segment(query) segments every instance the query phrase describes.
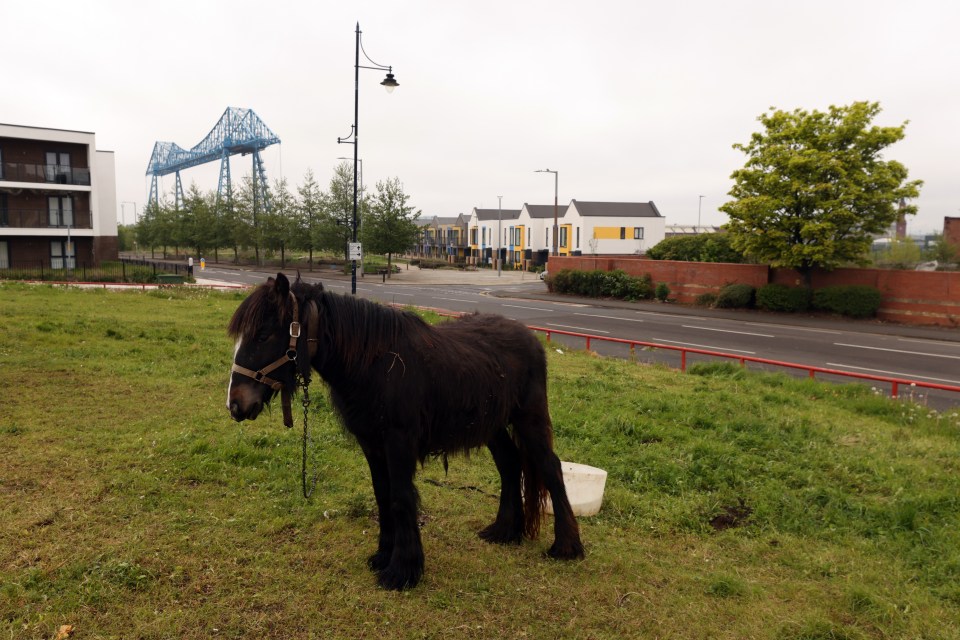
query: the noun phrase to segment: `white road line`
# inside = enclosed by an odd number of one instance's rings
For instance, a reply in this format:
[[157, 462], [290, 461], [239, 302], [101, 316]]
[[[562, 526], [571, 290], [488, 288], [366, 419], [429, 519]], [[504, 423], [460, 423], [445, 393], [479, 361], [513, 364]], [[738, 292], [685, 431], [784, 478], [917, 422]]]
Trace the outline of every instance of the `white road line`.
[[652, 312], [636, 311], [635, 313], [639, 315], [651, 315], [660, 317], [675, 318], [687, 319], [691, 316], [678, 315], [668, 314], [656, 312]]
[[547, 326], [563, 328], [593, 333], [601, 333], [608, 334], [611, 333], [607, 331], [603, 331], [593, 328], [586, 328], [566, 325], [556, 324], [547, 323]]
[[941, 354], [937, 354], [894, 349], [842, 343], [833, 343], [837, 346], [872, 350], [899, 353], [922, 356], [960, 360], [960, 356]]
[[521, 309], [531, 310], [545, 312], [552, 312], [552, 309], [547, 309], [530, 307], [518, 305], [504, 304], [500, 306]]
[[453, 301], [467, 303], [475, 304], [478, 302], [475, 300], [468, 300], [452, 298], [438, 297], [434, 299], [449, 301]]
[[600, 318], [618, 320], [628, 321], [633, 322], [645, 322], [645, 320], [641, 319], [626, 318], [614, 316], [601, 315], [597, 314], [579, 313], [573, 314], [576, 315], [594, 318]]
[[841, 335], [845, 332], [835, 330], [817, 329], [798, 327], [794, 325], [751, 322], [744, 322], [743, 325], [766, 327], [779, 328], [800, 331]]
[[936, 340], [926, 339], [914, 339], [898, 337], [898, 341], [907, 342], [912, 342], [924, 344], [932, 344], [956, 348], [960, 348], [960, 342], [953, 342]]
[[914, 374], [889, 371], [883, 370], [879, 370], [838, 363], [831, 363], [827, 362], [826, 366], [831, 367], [849, 369], [905, 378], [912, 379], [927, 380], [935, 382], [941, 382], [947, 384], [960, 385], [960, 381], [956, 380], [943, 379], [925, 376], [921, 376]]
[[414, 297], [414, 294], [400, 293], [395, 293], [391, 292], [389, 295], [396, 297], [402, 296], [407, 297]]
[[673, 344], [698, 348], [715, 351], [741, 353], [751, 355], [756, 355], [756, 352], [752, 351], [740, 350], [709, 345], [705, 345], [668, 340], [654, 337], [650, 341], [657, 343]]
[[680, 325], [684, 328], [686, 328], [720, 332], [752, 336], [774, 338], [774, 335], [757, 333], [746, 332], [714, 328], [689, 325]]

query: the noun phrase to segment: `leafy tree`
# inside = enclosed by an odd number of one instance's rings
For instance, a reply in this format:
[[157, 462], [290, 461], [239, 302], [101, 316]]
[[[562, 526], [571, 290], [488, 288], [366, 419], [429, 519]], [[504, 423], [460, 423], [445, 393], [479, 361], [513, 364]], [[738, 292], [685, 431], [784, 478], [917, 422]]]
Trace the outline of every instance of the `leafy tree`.
[[310, 268], [313, 264], [313, 252], [315, 247], [319, 246], [315, 239], [319, 237], [318, 227], [324, 213], [324, 196], [315, 179], [312, 170], [308, 170], [304, 177], [304, 182], [296, 189], [299, 196], [294, 216], [296, 231], [293, 246], [299, 249], [308, 251]]
[[281, 267], [285, 269], [286, 250], [295, 234], [295, 217], [296, 203], [285, 178], [274, 180], [274, 186], [270, 198], [269, 209], [261, 213], [263, 239], [265, 247], [272, 250], [279, 250], [281, 255]]
[[879, 103], [856, 102], [848, 106], [831, 106], [827, 112], [796, 110], [792, 112], [773, 110], [758, 117], [765, 131], [753, 134], [749, 143], [733, 145], [749, 157], [744, 168], [733, 172], [732, 200], [720, 207], [731, 218], [728, 227], [733, 246], [752, 258], [775, 266], [797, 268], [809, 287], [811, 271], [817, 267], [829, 269], [850, 262], [864, 264], [873, 236], [884, 231], [901, 213], [915, 214], [915, 205], [897, 209], [898, 202], [918, 196], [922, 181], [907, 181], [908, 171], [900, 162], [882, 160], [883, 150], [903, 138], [906, 123], [898, 127], [878, 127], [870, 124], [880, 110]]
[[318, 222], [316, 230], [317, 234], [313, 239], [314, 243], [317, 248], [334, 251], [347, 258], [348, 243], [352, 241], [353, 233], [353, 173], [352, 166], [345, 161], [335, 167], [328, 191], [324, 196], [323, 214]]
[[935, 234], [930, 246], [924, 253], [924, 258], [928, 260], [935, 260], [942, 264], [948, 264], [956, 261], [960, 255], [960, 247], [946, 239], [942, 233]]
[[415, 224], [422, 212], [407, 204], [410, 197], [404, 193], [402, 185], [397, 177], [376, 184], [376, 191], [373, 196], [368, 217], [365, 221], [364, 236], [367, 251], [371, 253], [386, 254], [388, 258], [388, 274], [391, 270], [392, 254], [406, 251], [415, 243], [419, 227]]
[[741, 252], [732, 247], [729, 233], [717, 233], [677, 236], [666, 238], [647, 251], [646, 257], [657, 260], [669, 260], [703, 262], [716, 262], [739, 263], [744, 262], [744, 257]]

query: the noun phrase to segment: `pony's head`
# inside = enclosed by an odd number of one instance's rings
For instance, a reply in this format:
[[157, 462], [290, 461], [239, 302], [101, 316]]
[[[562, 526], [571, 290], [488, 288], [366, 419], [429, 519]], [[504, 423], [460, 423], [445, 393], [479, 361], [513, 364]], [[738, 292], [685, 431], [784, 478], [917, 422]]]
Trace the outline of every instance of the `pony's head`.
[[[229, 323], [227, 332], [237, 341], [227, 394], [227, 408], [235, 420], [255, 419], [276, 393], [282, 389], [292, 392], [296, 383], [295, 379], [300, 331], [297, 299], [291, 292], [291, 286], [287, 277], [280, 273], [274, 278], [269, 278], [265, 284], [259, 286], [240, 304]], [[304, 364], [309, 367], [308, 355]], [[301, 342], [306, 345], [306, 335]]]

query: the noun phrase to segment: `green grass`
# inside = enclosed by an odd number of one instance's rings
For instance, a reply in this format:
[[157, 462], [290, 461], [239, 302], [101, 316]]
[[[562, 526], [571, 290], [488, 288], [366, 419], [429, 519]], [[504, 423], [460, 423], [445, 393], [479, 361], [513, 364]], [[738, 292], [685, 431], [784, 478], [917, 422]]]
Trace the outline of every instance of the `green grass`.
[[426, 575], [417, 589], [400, 594], [379, 590], [364, 561], [376, 545], [375, 509], [365, 464], [357, 447], [338, 426], [320, 384], [315, 384], [311, 416], [318, 483], [312, 500], [300, 496], [300, 433], [283, 429], [278, 408], [252, 423], [233, 424], [223, 406], [232, 346], [223, 329], [242, 295], [173, 289], [156, 292], [120, 292], [3, 285], [0, 293], [0, 638], [53, 638], [60, 624], [74, 624], [76, 638], [290, 638], [365, 637], [568, 638], [956, 638], [960, 609], [960, 417], [874, 396], [868, 389], [748, 373], [731, 366], [693, 367], [690, 375], [548, 347], [556, 447], [562, 457], [609, 470], [603, 510], [580, 521], [588, 558], [566, 564], [543, 558], [552, 536], [515, 547], [488, 546], [475, 536], [494, 516], [499, 481], [486, 451], [451, 460], [449, 475], [434, 461], [420, 472]]

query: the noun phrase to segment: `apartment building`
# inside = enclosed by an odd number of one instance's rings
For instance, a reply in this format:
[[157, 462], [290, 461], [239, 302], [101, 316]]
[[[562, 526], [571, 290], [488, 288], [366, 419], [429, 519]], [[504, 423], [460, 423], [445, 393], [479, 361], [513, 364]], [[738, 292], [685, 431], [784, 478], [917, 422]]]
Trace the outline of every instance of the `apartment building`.
[[49, 268], [74, 268], [81, 264], [94, 265], [118, 258], [115, 162], [113, 152], [96, 150], [95, 133], [4, 124], [0, 123], [0, 269], [5, 268], [39, 265]]

